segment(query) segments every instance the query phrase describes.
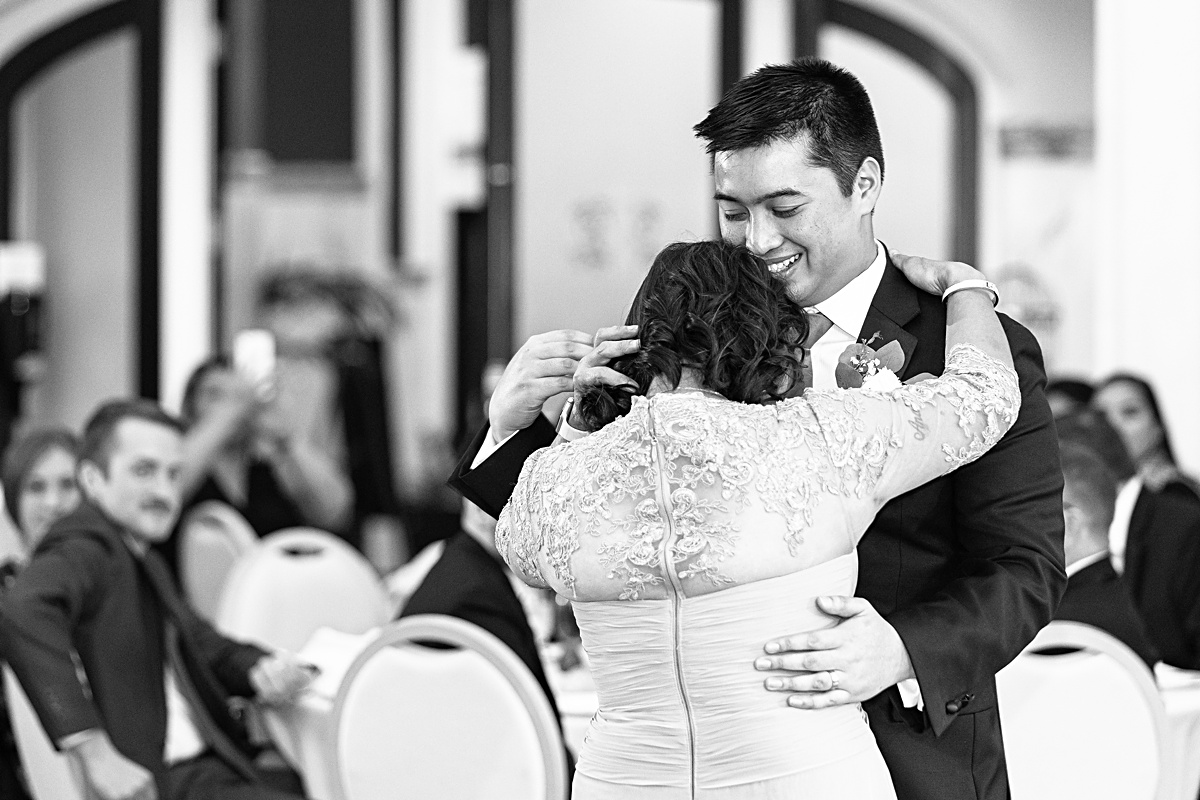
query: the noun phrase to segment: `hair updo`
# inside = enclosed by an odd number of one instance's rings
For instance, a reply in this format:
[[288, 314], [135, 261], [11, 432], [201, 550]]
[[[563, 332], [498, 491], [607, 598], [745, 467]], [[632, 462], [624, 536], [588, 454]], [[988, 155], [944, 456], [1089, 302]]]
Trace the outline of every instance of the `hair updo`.
[[762, 403], [783, 399], [796, 385], [800, 375], [800, 349], [809, 328], [804, 311], [788, 297], [785, 283], [770, 273], [764, 261], [740, 246], [718, 241], [670, 244], [658, 254], [634, 299], [626, 323], [639, 325], [640, 349], [635, 353], [613, 361], [611, 367], [637, 383], [637, 388], [594, 386], [580, 397], [580, 413], [589, 429], [595, 430], [629, 411], [633, 394], [645, 395], [655, 378], [661, 377], [671, 389], [678, 385], [684, 367], [700, 371], [703, 386], [737, 402]]

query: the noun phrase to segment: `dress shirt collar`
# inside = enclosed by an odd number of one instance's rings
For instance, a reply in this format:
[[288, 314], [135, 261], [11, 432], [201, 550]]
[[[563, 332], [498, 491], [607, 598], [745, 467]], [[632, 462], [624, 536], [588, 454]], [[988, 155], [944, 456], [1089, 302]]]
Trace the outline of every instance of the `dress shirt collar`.
[[1106, 549], [1082, 558], [1066, 566], [1065, 571], [1068, 578], [1076, 574], [1084, 569], [1109, 557], [1109, 551]]
[[816, 310], [828, 317], [834, 324], [855, 339], [859, 336], [874, 297], [878, 289], [887, 262], [886, 253], [882, 243], [876, 240], [877, 254], [873, 262], [862, 272], [831, 297], [815, 306]]

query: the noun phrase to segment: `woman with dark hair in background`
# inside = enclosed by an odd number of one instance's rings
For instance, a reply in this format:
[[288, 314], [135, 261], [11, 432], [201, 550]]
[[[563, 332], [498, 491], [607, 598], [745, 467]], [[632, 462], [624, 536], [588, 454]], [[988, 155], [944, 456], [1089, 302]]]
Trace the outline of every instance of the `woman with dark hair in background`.
[[[833, 621], [816, 609], [816, 596], [852, 594], [857, 580], [857, 542], [885, 501], [983, 455], [1015, 421], [1021, 396], [1009, 348], [988, 293], [955, 290], [948, 299], [945, 375], [909, 386], [872, 380], [861, 390], [805, 391], [797, 397], [808, 321], [764, 262], [743, 248], [718, 241], [669, 245], [655, 260], [633, 303], [628, 322], [639, 326], [639, 350], [615, 363], [605, 380], [616, 388], [580, 392], [594, 356], [581, 361], [573, 401], [582, 408], [571, 427], [605, 425], [590, 436], [539, 450], [529, 458], [496, 530], [496, 547], [516, 574], [531, 585], [551, 588], [572, 601], [600, 699], [576, 769], [575, 800], [708, 800], [809, 797], [825, 800], [884, 800], [896, 797], [891, 778], [861, 709], [850, 704], [800, 712], [770, 690], [786, 691], [788, 672], [755, 670], [766, 642], [786, 633], [827, 628]], [[963, 264], [913, 278], [933, 292], [979, 274]], [[863, 349], [856, 351], [871, 377], [885, 373]], [[841, 671], [823, 672], [821, 689], [837, 687]]]
[[[20, 551], [0, 564], [0, 586], [8, 582], [32, 554], [37, 545], [55, 522], [75, 509], [80, 500], [75, 471], [79, 446], [77, 438], [67, 429], [52, 428], [33, 431], [12, 443], [5, 455], [0, 480], [3, 486], [5, 506], [19, 537]], [[18, 773], [19, 759], [10, 727], [5, 692], [0, 689], [0, 797], [20, 800], [29, 797]]]
[[75, 509], [80, 499], [75, 473], [79, 445], [75, 436], [69, 430], [53, 428], [34, 431], [13, 443], [5, 456], [1, 476], [6, 508], [20, 538], [23, 551], [14, 560], [0, 566], [0, 570], [12, 570], [27, 560], [53, 523]]
[[1153, 388], [1146, 380], [1131, 374], [1119, 373], [1111, 376], [1101, 383], [1091, 403], [1104, 413], [1110, 423], [1119, 433], [1142, 481], [1152, 491], [1169, 493], [1183, 498], [1200, 502], [1200, 483], [1182, 471], [1177, 465], [1168, 430]]

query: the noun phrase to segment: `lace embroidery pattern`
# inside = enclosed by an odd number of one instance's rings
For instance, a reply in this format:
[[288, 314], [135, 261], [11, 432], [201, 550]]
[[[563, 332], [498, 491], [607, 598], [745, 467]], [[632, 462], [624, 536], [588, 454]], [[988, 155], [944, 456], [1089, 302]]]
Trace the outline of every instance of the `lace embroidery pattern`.
[[[576, 578], [570, 561], [585, 540], [595, 551], [606, 578], [621, 586], [619, 599], [638, 600], [649, 587], [663, 585], [667, 569], [676, 569], [679, 579], [722, 585], [732, 582], [721, 570], [721, 563], [734, 556], [740, 533], [736, 521], [743, 510], [754, 505], [782, 519], [788, 551], [796, 555], [813, 523], [815, 509], [828, 495], [862, 499], [872, 494], [905, 438], [920, 441], [925, 412], [955, 414], [958, 437], [924, 446], [938, 448], [948, 465], [957, 466], [979, 457], [1006, 433], [1019, 411], [1020, 394], [1015, 373], [972, 346], [960, 345], [948, 356], [944, 377], [880, 393], [858, 390], [817, 391], [770, 406], [743, 405], [686, 391], [635, 399], [630, 414], [585, 439], [539, 451], [527, 461], [519, 483], [496, 528], [497, 547], [517, 572], [541, 586], [550, 574], [576, 597]], [[903, 413], [887, 418], [879, 413], [880, 402]], [[667, 562], [663, 558], [663, 541], [670, 534]]]

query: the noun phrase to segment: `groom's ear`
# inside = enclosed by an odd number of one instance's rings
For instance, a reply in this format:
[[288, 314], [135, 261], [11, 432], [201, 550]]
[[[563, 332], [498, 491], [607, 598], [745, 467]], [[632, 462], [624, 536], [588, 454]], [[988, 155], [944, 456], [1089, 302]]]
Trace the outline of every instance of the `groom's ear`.
[[867, 156], [863, 161], [858, 170], [852, 190], [851, 198], [859, 207], [862, 214], [869, 214], [873, 213], [881, 191], [882, 183], [882, 171], [878, 162], [874, 157]]

